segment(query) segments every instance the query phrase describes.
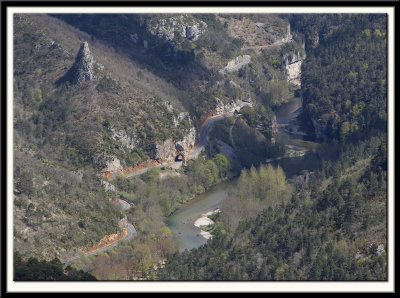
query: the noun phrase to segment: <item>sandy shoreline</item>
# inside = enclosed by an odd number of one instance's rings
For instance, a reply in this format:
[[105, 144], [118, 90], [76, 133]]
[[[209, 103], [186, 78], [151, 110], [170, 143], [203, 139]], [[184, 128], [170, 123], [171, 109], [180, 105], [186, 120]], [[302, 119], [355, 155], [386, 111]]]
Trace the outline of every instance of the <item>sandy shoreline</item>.
[[[206, 226], [214, 224], [214, 221], [209, 218], [208, 216], [210, 216], [219, 212], [221, 211], [219, 209], [215, 209], [217, 210], [207, 212], [207, 213], [202, 214], [200, 218], [197, 219], [193, 224], [201, 229], [201, 226]], [[207, 239], [211, 239], [212, 237], [212, 236], [209, 232], [201, 230], [200, 235]]]

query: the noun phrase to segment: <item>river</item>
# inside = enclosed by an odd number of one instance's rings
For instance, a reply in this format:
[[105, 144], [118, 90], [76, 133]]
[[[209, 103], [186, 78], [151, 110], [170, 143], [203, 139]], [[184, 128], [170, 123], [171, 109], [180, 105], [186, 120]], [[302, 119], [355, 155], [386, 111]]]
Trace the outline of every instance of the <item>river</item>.
[[207, 192], [199, 195], [182, 206], [169, 217], [168, 226], [176, 237], [181, 241], [181, 251], [185, 249], [189, 249], [201, 246], [207, 242], [207, 239], [200, 235], [201, 230], [193, 224], [203, 214], [207, 212], [216, 210], [220, 205], [222, 201], [228, 194], [230, 187], [234, 185], [233, 181], [222, 183], [213, 187]]
[[[315, 152], [319, 144], [315, 142], [308, 140], [306, 135], [298, 129], [298, 125], [295, 118], [301, 113], [301, 98], [294, 98], [294, 99], [280, 106], [276, 112], [276, 117], [278, 125], [278, 134], [277, 138], [292, 150], [300, 152], [305, 154], [301, 156], [291, 157], [284, 157], [278, 160], [269, 162], [274, 165], [280, 165], [283, 169], [288, 177], [298, 174], [302, 170], [313, 170], [319, 168], [321, 161]], [[201, 230], [193, 224], [203, 214], [218, 209], [221, 203], [235, 184], [236, 180], [222, 183], [215, 186], [207, 192], [200, 195], [183, 205], [168, 218], [168, 226], [174, 235], [181, 244], [180, 250], [190, 249], [198, 247], [206, 243], [207, 239], [200, 235]]]

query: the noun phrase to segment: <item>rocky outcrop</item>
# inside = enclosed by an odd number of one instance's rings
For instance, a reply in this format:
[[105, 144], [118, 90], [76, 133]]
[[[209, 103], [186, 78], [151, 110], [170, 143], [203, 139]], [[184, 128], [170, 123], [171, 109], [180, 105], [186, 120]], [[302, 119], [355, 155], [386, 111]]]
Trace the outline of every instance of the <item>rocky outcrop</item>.
[[[194, 127], [191, 127], [188, 134], [181, 140], [175, 143], [178, 150], [180, 149], [178, 146], [182, 147], [185, 154], [186, 154], [194, 147], [196, 140], [196, 131]], [[180, 151], [182, 151], [181, 149]]]
[[132, 149], [139, 144], [136, 138], [132, 138], [128, 136], [127, 132], [124, 130], [117, 130], [113, 128], [110, 129], [113, 139], [118, 142], [122, 144], [124, 146], [130, 149]]
[[107, 161], [106, 164], [106, 168], [103, 170], [106, 172], [115, 172], [120, 170], [124, 167], [122, 167], [119, 159], [114, 157], [111, 161]]
[[238, 70], [251, 62], [251, 56], [249, 55], [241, 55], [232, 60], [229, 61], [227, 65], [223, 69], [219, 71], [222, 75], [236, 71], [238, 71]]
[[157, 36], [158, 38], [163, 40], [171, 46], [171, 49], [164, 55], [175, 55], [178, 51], [177, 38], [183, 38], [192, 41], [197, 40], [199, 36], [200, 36], [206, 32], [208, 26], [204, 21], [200, 21], [188, 15], [180, 15], [167, 18], [162, 18], [155, 21], [150, 21], [148, 25], [148, 29], [151, 34]]
[[104, 186], [105, 190], [106, 191], [111, 192], [115, 192], [116, 188], [115, 190], [115, 186], [106, 181], [102, 180], [100, 180], [101, 184]]
[[196, 131], [191, 122], [190, 116], [188, 112], [180, 112], [177, 117], [173, 119], [174, 126], [177, 127], [183, 121], [187, 121], [190, 126], [189, 132], [181, 140], [175, 141], [170, 138], [162, 142], [156, 143], [156, 154], [155, 159], [161, 162], [173, 162], [179, 153], [184, 157], [188, 156], [190, 151], [194, 148], [196, 141]]
[[216, 107], [215, 109], [216, 115], [219, 115], [227, 113], [239, 112], [241, 108], [245, 106], [249, 106], [252, 107], [252, 103], [248, 100], [247, 101], [243, 101], [238, 99], [234, 101], [232, 101], [228, 103], [224, 103], [221, 99], [217, 98], [215, 98], [216, 102]]
[[191, 26], [186, 26], [185, 35], [186, 38], [190, 40], [197, 40], [200, 35], [204, 34], [207, 28], [207, 24], [205, 22], [201, 21], [200, 22]]
[[373, 255], [378, 257], [382, 255], [385, 251], [385, 249], [384, 244], [380, 244], [378, 245], [375, 243], [371, 243], [365, 248], [359, 249], [356, 254], [355, 257], [355, 259], [368, 259]]
[[79, 84], [85, 81], [91, 80], [94, 79], [93, 62], [93, 57], [91, 53], [87, 42], [83, 42], [80, 47], [75, 63], [72, 70], [72, 78], [71, 82], [74, 84]]
[[181, 112], [181, 114], [180, 112], [176, 118], [174, 116], [173, 121], [174, 125], [176, 128], [179, 124], [180, 123], [184, 120], [185, 120], [190, 122], [190, 116], [188, 112]]
[[302, 61], [295, 61], [297, 62], [286, 65], [287, 75], [288, 75], [287, 80], [290, 83], [296, 86], [300, 87], [301, 85], [301, 67]]
[[292, 84], [299, 87], [301, 86], [301, 66], [302, 62], [305, 58], [305, 54], [303, 55], [298, 51], [297, 53], [289, 54], [284, 56], [285, 65], [287, 73], [287, 81]]
[[127, 216], [123, 217], [125, 218], [120, 219], [119, 223], [118, 221], [118, 227], [119, 225], [120, 229], [122, 229], [126, 228], [128, 223], [127, 220]]
[[182, 155], [187, 157], [190, 151], [194, 148], [196, 141], [196, 131], [194, 127], [191, 127], [188, 134], [181, 140], [177, 141], [173, 141], [172, 139], [168, 139], [162, 142], [156, 143], [156, 155], [155, 159], [162, 163], [166, 162], [170, 162], [174, 161], [178, 154], [182, 154]]
[[285, 43], [291, 42], [293, 40], [293, 36], [292, 36], [290, 27], [290, 23], [289, 22], [287, 29], [287, 33], [285, 37], [285, 38], [282, 39], [282, 42]]
[[177, 152], [176, 154], [175, 144], [173, 140], [171, 139], [167, 139], [167, 140], [160, 142], [156, 144], [156, 154], [155, 159], [161, 161], [161, 162], [172, 161], [175, 159]]
[[180, 37], [190, 40], [197, 40], [199, 36], [205, 33], [207, 28], [207, 24], [202, 21], [198, 21], [191, 17], [184, 15], [174, 16], [174, 17], [158, 19], [158, 20], [155, 24], [151, 24], [149, 30], [152, 34], [157, 36], [158, 38], [163, 39], [167, 41], [174, 41], [175, 38], [177, 33]]
[[320, 37], [319, 36], [319, 32], [317, 31], [315, 32], [311, 32], [313, 33], [306, 34], [306, 38], [307, 50], [311, 48], [316, 48], [319, 44]]

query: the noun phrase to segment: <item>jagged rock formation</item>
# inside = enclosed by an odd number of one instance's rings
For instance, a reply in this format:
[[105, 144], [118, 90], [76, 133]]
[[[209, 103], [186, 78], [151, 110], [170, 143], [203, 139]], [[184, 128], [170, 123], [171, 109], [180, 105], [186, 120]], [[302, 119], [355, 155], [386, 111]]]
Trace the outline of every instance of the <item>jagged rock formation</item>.
[[177, 152], [176, 154], [175, 144], [173, 140], [171, 139], [167, 139], [166, 141], [160, 142], [156, 144], [156, 154], [155, 159], [163, 162], [164, 161], [172, 161], [175, 159]]
[[292, 36], [290, 27], [290, 23], [289, 22], [287, 30], [287, 34], [285, 38], [282, 39], [282, 42], [285, 43], [289, 42], [293, 40], [293, 36]]
[[241, 55], [232, 60], [229, 61], [226, 67], [219, 71], [223, 76], [226, 73], [237, 71], [244, 66], [250, 63], [251, 61], [251, 56], [249, 55]]
[[176, 147], [179, 151], [180, 147], [183, 148], [183, 153], [184, 151], [185, 155], [188, 155], [189, 151], [194, 147], [196, 140], [196, 131], [194, 127], [191, 127], [188, 134], [181, 140], [176, 142]]
[[155, 159], [161, 162], [170, 162], [175, 161], [179, 154], [185, 163], [185, 158], [189, 156], [189, 152], [194, 148], [196, 141], [196, 130], [192, 125], [189, 113], [185, 112], [179, 113], [177, 118], [173, 118], [173, 123], [176, 128], [183, 120], [188, 121], [190, 128], [188, 133], [182, 139], [178, 141], [174, 141], [170, 138], [162, 142], [156, 143], [156, 154]]
[[124, 146], [130, 149], [132, 149], [138, 145], [138, 141], [134, 135], [134, 138], [129, 137], [126, 131], [124, 130], [117, 130], [113, 128], [109, 129], [111, 130], [112, 136], [115, 141], [119, 142]]
[[196, 131], [194, 127], [191, 127], [188, 134], [181, 140], [177, 141], [173, 141], [172, 139], [168, 139], [162, 142], [156, 143], [156, 155], [155, 159], [161, 162], [170, 162], [175, 161], [179, 154], [183, 158], [181, 159], [185, 159], [185, 157], [189, 156], [189, 152], [194, 148], [196, 140]]
[[106, 162], [106, 168], [103, 170], [106, 172], [115, 172], [121, 170], [123, 168], [121, 164], [119, 159], [114, 157], [113, 160], [109, 161]]
[[384, 244], [380, 244], [378, 245], [374, 243], [370, 243], [366, 248], [360, 249], [357, 252], [355, 256], [355, 259], [369, 259], [372, 257], [370, 256], [375, 256], [379, 257], [380, 256], [385, 252], [385, 248]]
[[183, 112], [179, 113], [177, 118], [173, 118], [173, 122], [175, 127], [177, 127], [182, 120], [186, 120], [190, 122], [190, 116], [188, 112]]
[[94, 79], [93, 64], [93, 57], [91, 53], [87, 42], [83, 42], [80, 47], [75, 63], [72, 69], [72, 77], [71, 82], [74, 84], [79, 84], [85, 81], [86, 81]]
[[217, 115], [222, 115], [220, 114], [228, 113], [239, 112], [241, 108], [245, 106], [249, 106], [252, 107], [252, 103], [248, 101], [243, 101], [238, 99], [234, 101], [232, 101], [228, 103], [224, 103], [221, 99], [215, 97], [216, 105], [215, 111]]
[[306, 54], [299, 51], [296, 52], [298, 53], [293, 53], [284, 55], [284, 63], [286, 68], [287, 74], [287, 81], [292, 84], [299, 87], [301, 86], [301, 69], [302, 61], [306, 58]]
[[110, 192], [114, 192], [116, 190], [114, 185], [113, 185], [106, 181], [102, 180], [100, 180], [100, 183], [104, 186], [105, 190], [106, 191]]
[[162, 18], [155, 21], [151, 21], [149, 24], [148, 29], [151, 34], [156, 36], [171, 45], [172, 50], [173, 54], [177, 54], [178, 48], [176, 41], [177, 38], [184, 38], [188, 40], [195, 41], [200, 36], [206, 32], [208, 25], [203, 21], [199, 21], [192, 17], [188, 15], [180, 15], [167, 18]]
[[185, 15], [173, 16], [175, 17], [165, 18], [159, 19], [156, 24], [151, 25], [149, 31], [154, 35], [161, 39], [168, 41], [173, 41], [175, 37], [175, 33], [179, 33], [180, 37], [185, 38], [191, 40], [197, 40], [199, 36], [205, 33], [208, 25], [204, 22], [195, 20], [195, 19]]

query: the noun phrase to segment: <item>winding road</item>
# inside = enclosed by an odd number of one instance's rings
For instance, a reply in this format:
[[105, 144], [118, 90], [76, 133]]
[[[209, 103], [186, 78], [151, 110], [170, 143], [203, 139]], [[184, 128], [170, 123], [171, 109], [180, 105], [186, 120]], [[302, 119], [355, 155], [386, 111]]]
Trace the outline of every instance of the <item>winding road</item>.
[[190, 154], [190, 159], [192, 159], [197, 158], [200, 153], [200, 152], [204, 150], [209, 140], [208, 139], [208, 135], [213, 126], [214, 123], [224, 118], [233, 116], [234, 114], [233, 112], [230, 112], [215, 116], [214, 116], [208, 119], [207, 121], [203, 126], [200, 133], [198, 145], [194, 148]]
[[[224, 118], [232, 116], [235, 113], [231, 112], [211, 117], [207, 121], [203, 126], [200, 133], [198, 145], [190, 152], [189, 158], [193, 159], [197, 158], [200, 153], [204, 150], [208, 142], [208, 135], [213, 126], [214, 123]], [[88, 256], [96, 254], [112, 248], [118, 245], [123, 241], [129, 240], [133, 238], [137, 235], [137, 231], [133, 225], [128, 223], [127, 226], [127, 236], [111, 244], [91, 252], [84, 255]], [[140, 175], [148, 171], [152, 167], [148, 167], [125, 175], [125, 177], [130, 177]], [[172, 163], [155, 166], [157, 168], [167, 166], [169, 166], [176, 169], [182, 167], [182, 161], [177, 162], [172, 162]], [[123, 200], [119, 199], [120, 206], [124, 210], [131, 208], [131, 205], [127, 202]], [[63, 261], [63, 263], [69, 263], [79, 259], [83, 256], [81, 255]]]
[[[128, 223], [127, 226], [127, 235], [123, 239], [116, 241], [116, 242], [104, 247], [98, 249], [89, 253], [86, 253], [85, 256], [88, 256], [103, 252], [104, 251], [112, 248], [118, 245], [123, 241], [126, 241], [134, 238], [137, 234], [137, 232], [133, 225]], [[63, 261], [64, 264], [72, 262], [81, 258], [82, 256], [80, 255]]]
[[[205, 148], [208, 142], [208, 135], [213, 126], [213, 124], [217, 121], [227, 117], [233, 116], [234, 112], [230, 112], [211, 117], [207, 121], [203, 126], [200, 132], [199, 141], [197, 145], [189, 154], [189, 159], [196, 159], [199, 155]], [[173, 162], [165, 164], [154, 166], [154, 168], [159, 168], [167, 166], [172, 168], [177, 169], [181, 167], [183, 163], [181, 160], [177, 162]], [[153, 167], [141, 169], [125, 175], [126, 178], [136, 176], [143, 174]]]
[[[124, 238], [117, 241], [111, 244], [98, 249], [89, 253], [86, 253], [85, 256], [88, 256], [96, 254], [112, 248], [118, 245], [123, 241], [126, 241], [132, 239], [136, 236], [137, 236], [137, 232], [135, 228], [132, 224], [128, 223], [127, 224], [126, 226], [127, 230], [127, 234]], [[127, 210], [131, 208], [131, 205], [127, 202], [123, 200], [119, 199], [119, 201], [120, 205], [123, 210]], [[82, 255], [81, 255], [62, 261], [64, 264], [72, 262], [82, 257]]]

